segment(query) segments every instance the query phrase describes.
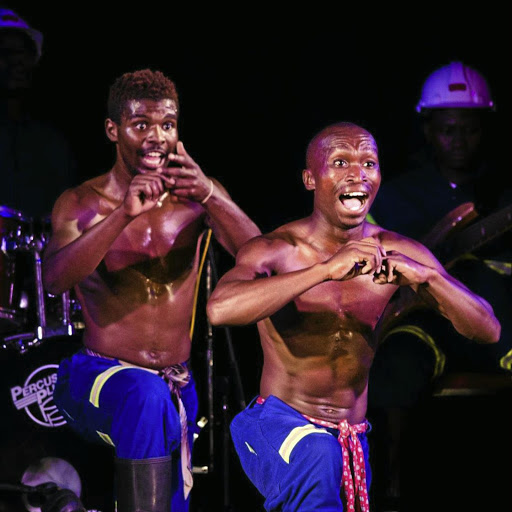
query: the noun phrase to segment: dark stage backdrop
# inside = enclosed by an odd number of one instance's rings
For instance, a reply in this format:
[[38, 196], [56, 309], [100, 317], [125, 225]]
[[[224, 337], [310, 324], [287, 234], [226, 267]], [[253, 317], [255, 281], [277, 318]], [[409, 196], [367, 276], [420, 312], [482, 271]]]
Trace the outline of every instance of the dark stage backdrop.
[[176, 81], [181, 100], [180, 134], [187, 148], [207, 173], [218, 177], [265, 231], [310, 211], [310, 196], [303, 189], [301, 179], [305, 147], [310, 136], [329, 121], [352, 120], [372, 130], [380, 145], [383, 179], [397, 171], [406, 152], [418, 141], [415, 108], [424, 78], [435, 69], [457, 58], [480, 70], [489, 80], [507, 138], [510, 134], [510, 103], [511, 31], [505, 27], [505, 9], [481, 7], [473, 15], [425, 5], [416, 13], [396, 12], [361, 5], [357, 8], [324, 6], [319, 2], [278, 14], [277, 5], [247, 4], [227, 8], [220, 4], [205, 7], [193, 2], [143, 3], [108, 2], [83, 6], [70, 2], [64, 5], [19, 0], [11, 6], [45, 35], [44, 54], [37, 77], [39, 109], [57, 123], [72, 141], [80, 163], [80, 177], [88, 177], [107, 170], [112, 162], [112, 149], [103, 131], [108, 86], [120, 73], [142, 67], [160, 68]]

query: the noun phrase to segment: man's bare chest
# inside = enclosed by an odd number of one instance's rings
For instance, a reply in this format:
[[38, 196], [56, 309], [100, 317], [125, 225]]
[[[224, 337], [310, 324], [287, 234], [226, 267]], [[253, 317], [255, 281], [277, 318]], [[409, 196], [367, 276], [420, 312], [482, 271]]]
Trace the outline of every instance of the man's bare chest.
[[193, 260], [201, 233], [204, 231], [204, 224], [199, 216], [193, 212], [186, 211], [178, 213], [163, 215], [142, 215], [130, 223], [116, 239], [104, 257], [104, 263], [107, 271], [114, 272], [130, 267], [141, 267], [160, 272], [173, 266], [184, 267]]

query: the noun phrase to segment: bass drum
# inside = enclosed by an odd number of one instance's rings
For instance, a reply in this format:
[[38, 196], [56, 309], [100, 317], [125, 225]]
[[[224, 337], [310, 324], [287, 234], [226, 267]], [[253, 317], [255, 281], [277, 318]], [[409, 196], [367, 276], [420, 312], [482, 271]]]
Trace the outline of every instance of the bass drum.
[[[53, 396], [58, 366], [61, 360], [81, 348], [81, 338], [77, 335], [56, 337], [44, 340], [24, 353], [8, 346], [0, 351], [0, 357], [3, 370], [0, 375], [0, 405], [2, 412], [0, 481], [4, 483], [19, 485], [28, 467], [37, 467], [42, 459], [62, 459], [74, 467], [80, 477], [82, 493], [80, 498], [86, 509], [95, 509], [104, 512], [113, 512], [114, 453], [112, 447], [92, 444], [80, 438], [67, 424], [54, 403]], [[0, 493], [0, 510], [27, 512], [21, 496], [5, 496]], [[2, 500], [10, 501], [4, 509]]]

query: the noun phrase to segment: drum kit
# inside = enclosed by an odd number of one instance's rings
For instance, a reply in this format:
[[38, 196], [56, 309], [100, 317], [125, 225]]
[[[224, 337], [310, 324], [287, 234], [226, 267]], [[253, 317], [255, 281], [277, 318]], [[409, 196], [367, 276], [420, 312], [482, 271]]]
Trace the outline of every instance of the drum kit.
[[[60, 361], [81, 348], [81, 333], [84, 327], [79, 303], [72, 290], [57, 296], [45, 291], [42, 280], [42, 255], [51, 235], [51, 225], [48, 218], [34, 219], [17, 210], [0, 205], [0, 337], [0, 360], [2, 364], [0, 375], [0, 457], [0, 491], [6, 483], [22, 485], [29, 474], [33, 478], [34, 468], [44, 467], [47, 473], [49, 460], [53, 472], [69, 463], [75, 468], [81, 480], [82, 491], [88, 500], [105, 499], [110, 488], [98, 480], [98, 465], [109, 468], [111, 456], [110, 450], [90, 446], [72, 432], [53, 401], [53, 393]], [[11, 510], [27, 511], [26, 500], [8, 501]], [[0, 509], [5, 505], [3, 499], [12, 499], [0, 492]], [[98, 509], [108, 510], [105, 504], [100, 501]]]
[[69, 290], [58, 297], [45, 292], [42, 280], [41, 257], [51, 233], [51, 226], [48, 218], [37, 221], [12, 208], [0, 206], [0, 228], [1, 240], [0, 263], [0, 330], [3, 339], [2, 348], [14, 348], [22, 354], [32, 346], [40, 344], [43, 340], [57, 336], [73, 335], [77, 329], [83, 328], [78, 302]]

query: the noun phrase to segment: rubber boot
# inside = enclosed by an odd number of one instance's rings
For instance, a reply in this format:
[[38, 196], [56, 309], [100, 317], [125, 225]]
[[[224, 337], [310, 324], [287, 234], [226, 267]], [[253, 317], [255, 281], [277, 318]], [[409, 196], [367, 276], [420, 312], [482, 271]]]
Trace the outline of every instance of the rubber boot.
[[171, 512], [171, 456], [143, 459], [131, 459], [115, 458], [117, 512]]

